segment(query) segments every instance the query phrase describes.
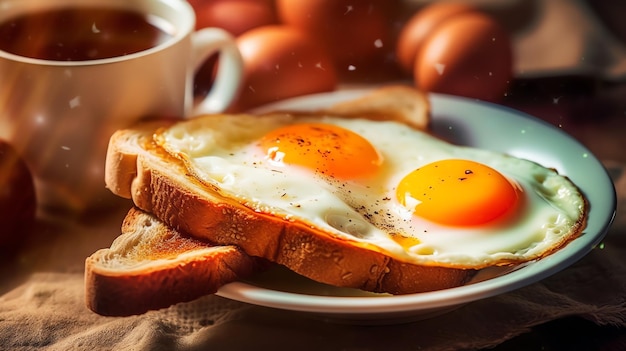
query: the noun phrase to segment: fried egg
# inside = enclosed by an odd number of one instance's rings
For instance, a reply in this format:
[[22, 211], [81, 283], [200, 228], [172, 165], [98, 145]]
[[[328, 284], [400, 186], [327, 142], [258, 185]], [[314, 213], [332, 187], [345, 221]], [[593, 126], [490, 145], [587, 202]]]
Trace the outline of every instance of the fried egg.
[[409, 263], [462, 268], [480, 268], [497, 265], [507, 265], [540, 258], [560, 248], [582, 231], [587, 203], [577, 187], [567, 178], [534, 162], [495, 152], [451, 144], [427, 133], [392, 121], [374, 121], [356, 118], [312, 117], [278, 114], [269, 116], [239, 115], [218, 115], [204, 116], [176, 124], [155, 134], [156, 142], [170, 153], [184, 161], [190, 173], [225, 197], [232, 199], [257, 212], [304, 223], [317, 230], [342, 239], [371, 244], [387, 254]]

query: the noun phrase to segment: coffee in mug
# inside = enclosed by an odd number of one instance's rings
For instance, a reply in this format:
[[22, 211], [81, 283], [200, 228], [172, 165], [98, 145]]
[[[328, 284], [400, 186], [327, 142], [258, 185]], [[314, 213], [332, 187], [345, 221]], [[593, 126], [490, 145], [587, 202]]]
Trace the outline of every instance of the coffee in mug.
[[[195, 31], [195, 14], [188, 2], [183, 0], [0, 0], [0, 127], [0, 138], [9, 141], [27, 163], [34, 176], [38, 203], [43, 207], [77, 212], [109, 206], [116, 198], [104, 185], [105, 156], [109, 138], [117, 130], [128, 127], [144, 119], [189, 117], [197, 114], [219, 112], [226, 109], [236, 94], [242, 76], [242, 61], [233, 37], [222, 29], [210, 28]], [[216, 77], [211, 91], [202, 99], [193, 99], [193, 74], [208, 58], [219, 53]]]
[[[139, 12], [121, 8], [111, 8], [99, 7], [77, 7], [42, 10], [20, 15], [0, 23], [0, 50], [20, 56], [43, 60], [64, 61], [79, 61], [103, 59], [131, 54], [157, 46], [172, 37], [166, 22]], [[43, 31], [42, 28], [51, 29]]]

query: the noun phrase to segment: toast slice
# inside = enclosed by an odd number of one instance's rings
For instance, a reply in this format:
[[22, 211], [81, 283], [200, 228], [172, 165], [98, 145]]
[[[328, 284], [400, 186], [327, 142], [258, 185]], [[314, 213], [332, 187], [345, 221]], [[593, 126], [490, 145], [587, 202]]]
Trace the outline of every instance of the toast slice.
[[120, 235], [112, 244], [110, 248], [98, 250], [85, 260], [85, 294], [87, 307], [100, 315], [111, 316], [129, 316], [167, 307], [180, 302], [190, 301], [204, 295], [214, 293], [224, 284], [247, 277], [260, 270], [263, 264], [260, 260], [251, 257], [235, 246], [216, 246], [187, 236], [167, 226], [153, 216], [136, 208], [131, 208], [123, 222]]
[[362, 97], [332, 105], [330, 108], [315, 112], [346, 117], [358, 117], [373, 120], [390, 120], [402, 123], [419, 130], [428, 130], [430, 123], [430, 104], [426, 95], [409, 86], [397, 85], [392, 85], [388, 86], [383, 86]]
[[[190, 174], [181, 160], [168, 154], [153, 141], [153, 134], [161, 127], [168, 126], [170, 122], [155, 122], [116, 132], [110, 140], [106, 163], [105, 180], [108, 188], [117, 195], [132, 199], [137, 207], [152, 214], [169, 226], [197, 238], [221, 245], [235, 245], [251, 256], [260, 257], [282, 265], [299, 274], [319, 282], [341, 287], [357, 288], [368, 291], [401, 294], [438, 290], [462, 285], [474, 275], [476, 270], [411, 264], [392, 257], [369, 245], [360, 245], [348, 240], [321, 234], [304, 224], [256, 212], [231, 199], [225, 197]], [[359, 115], [379, 120], [398, 119], [409, 121], [423, 128], [428, 125], [428, 102], [424, 94], [416, 90], [395, 86], [382, 94], [380, 89], [364, 100], [372, 107], [369, 114], [364, 107]], [[338, 105], [337, 115], [352, 110], [346, 106], [360, 106], [363, 102], [349, 102]], [[420, 108], [407, 108], [405, 103], [393, 103], [412, 100], [414, 104], [426, 104]], [[332, 106], [324, 113], [334, 113]], [[343, 114], [347, 118], [357, 115]]]

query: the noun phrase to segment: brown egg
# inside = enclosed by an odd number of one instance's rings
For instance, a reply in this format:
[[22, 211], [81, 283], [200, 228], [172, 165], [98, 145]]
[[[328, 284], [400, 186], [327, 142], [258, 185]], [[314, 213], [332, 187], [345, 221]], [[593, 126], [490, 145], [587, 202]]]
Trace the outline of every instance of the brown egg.
[[237, 36], [251, 29], [265, 25], [274, 24], [277, 22], [273, 4], [271, 0], [191, 0], [189, 1], [195, 11], [197, 19], [196, 28], [199, 29], [209, 27], [218, 27], [228, 31], [235, 36]]
[[243, 110], [263, 104], [301, 95], [330, 91], [335, 88], [337, 80], [334, 66], [326, 50], [313, 38], [301, 31], [289, 26], [279, 25], [273, 25], [256, 28], [245, 33], [237, 38], [237, 44], [244, 60], [244, 77], [242, 87], [238, 98], [234, 106], [233, 110]]
[[497, 101], [503, 98], [512, 77], [512, 46], [507, 32], [495, 21], [486, 15], [479, 13], [467, 13], [456, 17], [452, 20], [446, 21], [442, 24], [425, 40], [416, 56], [414, 67], [414, 83], [421, 90], [464, 96], [490, 101]]
[[0, 140], [0, 224], [2, 228], [0, 236], [0, 256], [4, 257], [9, 254], [13, 254], [26, 237], [27, 230], [33, 223], [35, 217], [36, 207], [36, 198], [32, 176], [27, 166], [14, 149], [8, 142]]
[[[196, 29], [211, 27], [216, 27], [224, 29], [233, 35], [238, 36], [249, 30], [266, 25], [277, 24], [277, 18], [275, 12], [275, 8], [272, 0], [189, 0], [197, 16]], [[194, 81], [194, 95], [198, 97], [206, 96], [210, 92], [215, 76], [216, 71], [217, 55], [213, 55], [197, 70]]]
[[396, 54], [398, 62], [403, 70], [412, 76], [417, 53], [423, 45], [426, 39], [436, 31], [438, 27], [447, 21], [452, 20], [457, 16], [478, 11], [474, 6], [464, 3], [434, 3], [421, 9], [404, 24], [397, 40]]
[[318, 40], [327, 47], [336, 64], [338, 74], [342, 76], [350, 76], [361, 73], [366, 74], [379, 67], [386, 58], [389, 52], [393, 53], [395, 47], [392, 43], [390, 8], [398, 1], [382, 0], [363, 0], [359, 1], [347, 0], [276, 0], [276, 7], [279, 20], [283, 23], [301, 29]]

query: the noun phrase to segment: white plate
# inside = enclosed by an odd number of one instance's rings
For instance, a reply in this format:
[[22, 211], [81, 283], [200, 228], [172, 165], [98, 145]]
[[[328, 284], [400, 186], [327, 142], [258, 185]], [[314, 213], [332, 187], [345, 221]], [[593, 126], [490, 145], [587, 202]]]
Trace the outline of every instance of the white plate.
[[[274, 269], [247, 282], [235, 282], [222, 287], [217, 294], [223, 297], [252, 304], [288, 310], [306, 312], [337, 320], [361, 323], [381, 323], [426, 318], [449, 311], [463, 304], [511, 291], [541, 280], [569, 266], [584, 256], [602, 240], [615, 215], [616, 197], [614, 186], [604, 167], [590, 151], [571, 137], [555, 127], [518, 111], [496, 105], [463, 98], [433, 94], [429, 97], [432, 103], [433, 131], [438, 135], [455, 143], [506, 153], [538, 162], [544, 166], [554, 168], [571, 179], [585, 194], [590, 204], [590, 210], [587, 227], [582, 235], [559, 251], [543, 259], [511, 270], [496, 269], [483, 271], [469, 284], [461, 287], [431, 292], [397, 296], [369, 294], [356, 290], [335, 288], [313, 282], [283, 269]], [[321, 108], [337, 102], [357, 98], [369, 90], [347, 90], [290, 99], [264, 107], [258, 111], [269, 111], [277, 109], [294, 110], [304, 110]]]

